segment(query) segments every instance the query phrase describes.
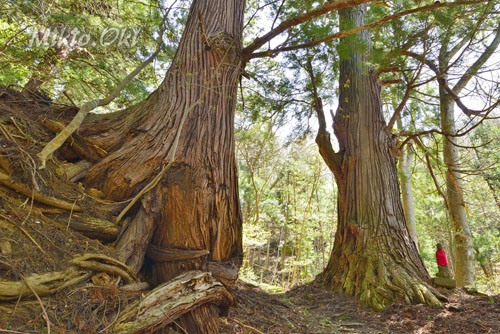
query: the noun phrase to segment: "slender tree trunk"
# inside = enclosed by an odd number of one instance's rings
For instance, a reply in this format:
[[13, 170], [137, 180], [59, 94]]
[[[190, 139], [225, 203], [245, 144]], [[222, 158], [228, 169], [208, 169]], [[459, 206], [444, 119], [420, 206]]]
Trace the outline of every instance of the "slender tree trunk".
[[284, 226], [283, 239], [282, 249], [281, 268], [281, 287], [284, 288], [285, 286], [285, 279], [286, 257], [286, 249], [288, 233], [289, 211], [290, 195], [289, 191], [290, 177], [290, 171], [287, 172], [286, 195], [286, 213]]
[[[136, 216], [117, 246], [122, 258], [137, 269], [141, 266], [146, 248], [152, 261], [153, 280], [158, 284], [167, 281], [183, 272], [198, 268], [210, 270], [212, 263], [222, 264], [228, 273], [236, 272], [241, 263], [242, 247], [242, 221], [238, 197], [237, 178], [234, 150], [234, 116], [237, 86], [241, 68], [241, 42], [245, 0], [193, 0], [184, 32], [170, 69], [160, 87], [143, 102], [101, 123], [113, 125], [108, 131], [93, 137], [104, 149], [113, 151], [89, 171], [86, 180], [87, 184], [101, 189], [109, 199], [122, 200], [134, 196], [157, 175], [173, 157], [174, 162], [155, 187], [146, 193], [131, 212]], [[213, 333], [217, 331], [216, 309], [212, 306], [203, 306], [177, 322], [190, 333]], [[174, 255], [180, 250], [186, 251], [182, 257]], [[94, 130], [87, 126], [86, 132], [92, 136]], [[95, 126], [102, 131], [102, 124]], [[128, 247], [132, 243], [136, 246]]]
[[403, 208], [408, 229], [411, 237], [418, 249], [418, 241], [416, 227], [416, 222], [414, 202], [411, 179], [411, 167], [413, 159], [414, 154], [413, 147], [410, 145], [406, 146], [401, 153], [398, 168], [398, 173], [400, 181], [402, 193], [402, 198]]
[[[454, 237], [455, 271], [455, 278], [459, 287], [469, 286], [471, 287], [475, 286], [475, 263], [471, 233], [469, 228], [463, 195], [461, 175], [457, 170], [459, 169], [459, 160], [458, 149], [455, 144], [455, 138], [447, 135], [443, 136], [443, 152], [444, 162], [446, 166], [446, 190], [449, 214], [451, 222]], [[454, 102], [451, 96], [441, 87], [440, 88], [441, 127], [444, 134], [455, 134]]]
[[[401, 200], [396, 168], [395, 141], [387, 131], [383, 116], [379, 82], [375, 73], [368, 63], [371, 46], [369, 33], [366, 31], [342, 40], [339, 49], [341, 57], [339, 107], [335, 116], [334, 130], [339, 142], [340, 152], [333, 155], [328, 153], [323, 140], [327, 135], [320, 130], [317, 140], [321, 154], [334, 173], [338, 187], [338, 227], [330, 259], [322, 277], [327, 286], [334, 290], [358, 297], [362, 303], [380, 311], [395, 300], [403, 299], [408, 303], [425, 303], [439, 306], [438, 293], [430, 284], [430, 277], [406, 226]], [[366, 8], [365, 4], [339, 11], [341, 30], [362, 26]]]

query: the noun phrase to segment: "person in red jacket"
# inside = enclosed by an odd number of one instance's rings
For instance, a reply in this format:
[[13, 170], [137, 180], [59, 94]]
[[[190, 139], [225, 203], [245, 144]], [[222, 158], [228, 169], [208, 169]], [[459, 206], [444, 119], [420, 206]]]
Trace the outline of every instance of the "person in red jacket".
[[443, 247], [441, 243], [437, 243], [436, 259], [438, 267], [438, 272], [436, 276], [439, 277], [449, 278], [453, 278], [453, 276], [449, 267], [448, 266], [447, 254], [446, 253], [443, 249]]

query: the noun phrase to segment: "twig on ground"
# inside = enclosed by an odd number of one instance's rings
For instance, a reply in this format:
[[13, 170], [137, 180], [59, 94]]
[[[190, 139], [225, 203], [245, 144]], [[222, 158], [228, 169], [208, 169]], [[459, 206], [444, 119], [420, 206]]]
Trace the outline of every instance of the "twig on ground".
[[44, 255], [45, 253], [45, 251], [43, 249], [36, 241], [25, 229], [18, 225], [10, 218], [9, 217], [2, 214], [0, 214], [0, 217], [4, 219], [14, 225], [21, 230], [21, 232], [27, 236], [37, 247]]
[[28, 287], [33, 293], [38, 301], [41, 307], [43, 314], [43, 316], [47, 324], [47, 334], [50, 334], [51, 332], [51, 327], [50, 320], [47, 313], [42, 301], [38, 294], [36, 292], [29, 283], [24, 277], [22, 274], [21, 276], [25, 283]]
[[233, 321], [237, 324], [244, 328], [254, 331], [257, 333], [261, 334], [265, 334], [263, 332], [251, 326], [245, 324], [235, 319], [232, 319], [232, 321]]

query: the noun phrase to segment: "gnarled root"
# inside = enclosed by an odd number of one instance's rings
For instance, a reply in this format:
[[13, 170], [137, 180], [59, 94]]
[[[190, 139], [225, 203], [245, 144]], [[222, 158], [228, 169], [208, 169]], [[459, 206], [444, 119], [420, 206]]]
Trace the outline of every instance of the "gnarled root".
[[[433, 307], [437, 307], [441, 306], [441, 301], [446, 301], [446, 298], [436, 289], [431, 284], [429, 280], [411, 266], [406, 263], [394, 263], [391, 261], [385, 261], [381, 258], [375, 259], [372, 257], [365, 257], [361, 260], [349, 262], [344, 266], [340, 266], [340, 260], [336, 262], [337, 270], [331, 270], [327, 269], [322, 275], [322, 279], [328, 288], [348, 295], [357, 297], [361, 303], [377, 311], [383, 311], [389, 304], [399, 300], [411, 304], [426, 304]], [[339, 268], [345, 269], [340, 272]]]
[[21, 297], [46, 296], [55, 293], [64, 288], [76, 285], [91, 277], [93, 272], [104, 272], [122, 277], [126, 283], [136, 282], [136, 278], [134, 272], [124, 264], [117, 260], [104, 255], [94, 254], [83, 254], [85, 255], [75, 257], [71, 262], [75, 265], [63, 271], [40, 274], [32, 274], [19, 281], [0, 281], [0, 301], [16, 300]]
[[[62, 289], [79, 283], [90, 277], [90, 275], [87, 271], [70, 268], [61, 272], [52, 272], [41, 274], [34, 274], [27, 276], [24, 280], [13, 282], [15, 281], [0, 281], [0, 300], [2, 301], [15, 300], [21, 297], [34, 297], [33, 289], [38, 296], [44, 296], [52, 294]], [[28, 287], [28, 283], [31, 288]]]

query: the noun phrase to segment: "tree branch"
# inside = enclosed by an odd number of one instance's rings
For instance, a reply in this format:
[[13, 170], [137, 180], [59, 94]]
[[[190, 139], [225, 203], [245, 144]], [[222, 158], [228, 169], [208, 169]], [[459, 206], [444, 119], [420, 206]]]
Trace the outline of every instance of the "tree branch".
[[[449, 86], [447, 82], [443, 77], [446, 74], [439, 70], [438, 66], [431, 61], [425, 57], [416, 53], [409, 51], [403, 51], [402, 54], [406, 55], [425, 63], [436, 75], [437, 80], [439, 84], [452, 98], [457, 105], [466, 115], [470, 117], [474, 115], [480, 116], [492, 108], [490, 107], [483, 110], [473, 110], [467, 107], [461, 100], [459, 96], [455, 93], [454, 89]], [[498, 101], [492, 106], [496, 107], [499, 103]], [[499, 37], [499, 43], [500, 41], [500, 35]]]
[[243, 49], [242, 53], [246, 59], [250, 59], [250, 55], [266, 43], [283, 32], [302, 23], [307, 22], [317, 17], [334, 11], [368, 2], [372, 2], [375, 0], [330, 0], [324, 4], [306, 13], [298, 15], [282, 22], [281, 24], [264, 35], [255, 39], [252, 43]]
[[[479, 4], [490, 0], [476, 0], [472, 1], [465, 1], [441, 3], [437, 1], [431, 5], [416, 8], [387, 16], [379, 20], [364, 26], [342, 31], [328, 36], [321, 39], [293, 46], [284, 47], [266, 51], [253, 53], [249, 54], [259, 48], [251, 49], [250, 48], [257, 40], [257, 39], [249, 46], [244, 49], [244, 53], [248, 59], [259, 58], [271, 56], [274, 56], [279, 53], [313, 47], [335, 39], [341, 38], [356, 33], [373, 28], [380, 25], [395, 19], [412, 14], [424, 11], [427, 11], [440, 8], [461, 5]], [[269, 39], [273, 38], [277, 35], [273, 35]], [[263, 37], [267, 36], [269, 33], [263, 36]], [[279, 29], [281, 25], [276, 28]], [[367, 0], [362, 2], [368, 2]], [[263, 45], [262, 43], [259, 47]], [[301, 22], [297, 24], [303, 23]]]
[[311, 92], [313, 99], [312, 107], [316, 112], [318, 119], [319, 126], [317, 135], [315, 140], [318, 146], [320, 154], [327, 165], [337, 178], [342, 174], [342, 167], [343, 154], [335, 152], [330, 141], [330, 135], [326, 128], [326, 120], [322, 100], [319, 96], [316, 81], [317, 79], [312, 68], [311, 57], [308, 56], [307, 61], [304, 67], [311, 80], [312, 86]]
[[455, 85], [452, 90], [455, 95], [458, 95], [467, 84], [470, 80], [488, 60], [492, 55], [500, 44], [500, 23], [495, 32], [495, 36], [493, 40], [486, 48], [478, 59], [469, 67], [465, 73]]
[[[414, 87], [414, 84], [420, 75], [424, 65], [422, 61], [412, 79], [408, 82], [407, 87], [405, 91], [405, 94], [402, 100], [396, 108], [386, 128], [387, 133], [391, 133], [395, 123], [400, 116], [401, 111], [402, 111], [410, 97], [411, 92]], [[427, 47], [426, 39], [424, 39], [423, 49], [424, 57], [427, 52]]]

